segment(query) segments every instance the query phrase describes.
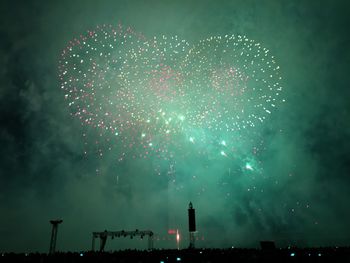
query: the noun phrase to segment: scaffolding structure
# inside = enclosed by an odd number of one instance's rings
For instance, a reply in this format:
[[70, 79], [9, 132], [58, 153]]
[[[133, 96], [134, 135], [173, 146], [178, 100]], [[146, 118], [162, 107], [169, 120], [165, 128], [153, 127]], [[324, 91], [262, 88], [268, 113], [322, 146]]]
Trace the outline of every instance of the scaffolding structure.
[[143, 230], [141, 231], [137, 229], [134, 231], [123, 231], [125, 230], [117, 231], [108, 231], [106, 230], [102, 232], [93, 232], [92, 235], [92, 251], [95, 251], [95, 239], [98, 238], [100, 239], [100, 247], [99, 251], [104, 251], [107, 239], [108, 236], [112, 238], [112, 239], [116, 237], [125, 237], [130, 236], [131, 239], [135, 236], [140, 236], [142, 240], [143, 236], [148, 236], [148, 250], [152, 250], [153, 248], [153, 237], [154, 233], [150, 230]]

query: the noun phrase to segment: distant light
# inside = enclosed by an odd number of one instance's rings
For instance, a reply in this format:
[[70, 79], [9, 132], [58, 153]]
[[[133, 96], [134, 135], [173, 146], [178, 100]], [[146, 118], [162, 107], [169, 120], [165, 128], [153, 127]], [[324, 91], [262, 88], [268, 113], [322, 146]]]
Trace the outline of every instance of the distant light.
[[83, 255], [83, 253], [80, 253], [81, 258]]
[[294, 252], [289, 255], [292, 257], [294, 257], [296, 254]]
[[142, 138], [146, 136], [145, 132], [144, 134], [143, 132], [141, 135]]
[[169, 229], [168, 232], [168, 234], [176, 234], [176, 230], [174, 229]]
[[194, 138], [192, 137], [189, 138], [190, 142], [194, 143], [192, 142], [194, 142]]
[[223, 151], [222, 151], [219, 153], [223, 156], [226, 156], [226, 153]]
[[318, 253], [319, 258], [321, 255], [321, 253]]
[[223, 139], [221, 142], [221, 145], [226, 146], [226, 143]]
[[164, 261], [160, 261], [160, 263], [166, 263]]
[[115, 132], [115, 135], [118, 136], [120, 134], [117, 132]]
[[179, 118], [181, 121], [184, 121], [185, 117], [182, 115], [180, 115]]
[[182, 258], [178, 257], [177, 256], [176, 261], [181, 261], [181, 259]]
[[201, 251], [198, 253], [202, 254], [204, 252]]
[[251, 164], [250, 163], [246, 163], [245, 168], [246, 169], [252, 171], [254, 170]]

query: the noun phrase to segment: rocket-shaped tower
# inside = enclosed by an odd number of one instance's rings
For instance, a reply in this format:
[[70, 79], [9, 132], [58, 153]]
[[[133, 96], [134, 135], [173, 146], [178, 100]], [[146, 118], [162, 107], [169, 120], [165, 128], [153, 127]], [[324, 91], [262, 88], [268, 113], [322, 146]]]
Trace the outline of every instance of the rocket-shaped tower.
[[195, 239], [196, 225], [195, 214], [195, 210], [193, 207], [192, 203], [190, 201], [189, 206], [188, 212], [189, 228], [189, 232], [190, 242], [189, 247], [190, 249], [194, 249], [195, 247]]

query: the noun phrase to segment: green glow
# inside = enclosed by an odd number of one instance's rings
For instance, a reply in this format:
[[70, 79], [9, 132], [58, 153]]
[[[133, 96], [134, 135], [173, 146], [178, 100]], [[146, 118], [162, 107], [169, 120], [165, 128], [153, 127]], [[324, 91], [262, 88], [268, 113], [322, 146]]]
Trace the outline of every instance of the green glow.
[[246, 163], [245, 165], [245, 169], [252, 171], [254, 170], [251, 164], [250, 163]]
[[182, 122], [183, 121], [185, 120], [185, 117], [182, 115], [180, 115], [179, 118]]

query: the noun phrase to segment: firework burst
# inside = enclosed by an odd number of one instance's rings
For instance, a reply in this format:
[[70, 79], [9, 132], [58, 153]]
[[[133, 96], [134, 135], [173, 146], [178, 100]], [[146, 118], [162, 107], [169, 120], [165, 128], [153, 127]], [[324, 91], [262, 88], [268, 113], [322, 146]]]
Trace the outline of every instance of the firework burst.
[[143, 158], [154, 156], [164, 159], [182, 156], [195, 152], [205, 154], [215, 151], [226, 157], [230, 156], [243, 142], [251, 140], [247, 134], [254, 134], [254, 127], [265, 120], [281, 101], [281, 90], [279, 68], [270, 52], [259, 44], [243, 36], [211, 37], [193, 45], [175, 36], [148, 39], [128, 28], [104, 25], [86, 33], [70, 42], [62, 53], [59, 69], [62, 89], [73, 116], [79, 118], [83, 126], [87, 128], [83, 136], [87, 138], [89, 127], [98, 131], [98, 139], [94, 141], [98, 154], [102, 156], [105, 148], [115, 152], [116, 159], [121, 160], [130, 156], [134, 158]]

